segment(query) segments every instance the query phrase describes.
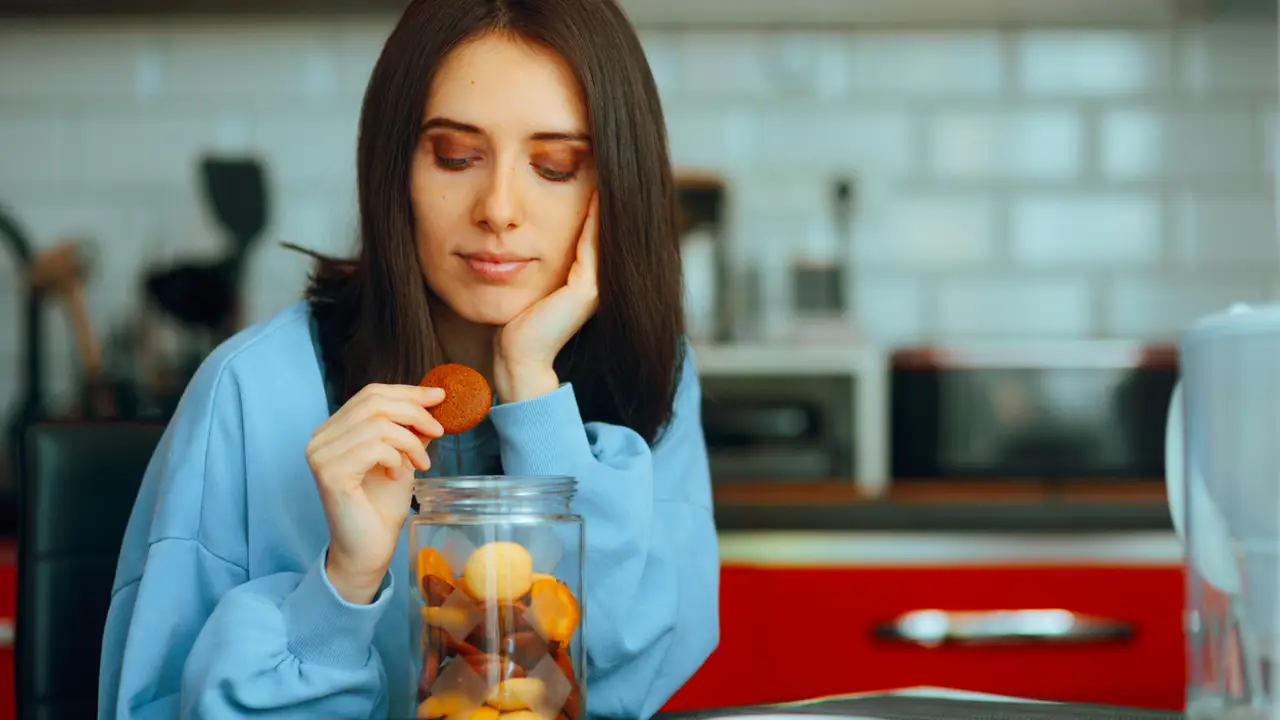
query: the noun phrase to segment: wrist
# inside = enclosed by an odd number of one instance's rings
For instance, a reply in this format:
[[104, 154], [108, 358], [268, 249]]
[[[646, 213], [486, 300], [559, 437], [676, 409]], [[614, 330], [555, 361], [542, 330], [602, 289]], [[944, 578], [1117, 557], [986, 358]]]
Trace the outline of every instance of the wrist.
[[559, 379], [553, 367], [548, 363], [519, 363], [499, 360], [495, 363], [494, 374], [495, 388], [501, 402], [512, 403], [535, 398], [555, 391], [559, 386]]
[[324, 568], [325, 574], [336, 593], [345, 601], [354, 605], [367, 605], [372, 603], [382, 585], [388, 568], [373, 572], [352, 570], [348, 564], [344, 562], [341, 556], [330, 549], [326, 554]]

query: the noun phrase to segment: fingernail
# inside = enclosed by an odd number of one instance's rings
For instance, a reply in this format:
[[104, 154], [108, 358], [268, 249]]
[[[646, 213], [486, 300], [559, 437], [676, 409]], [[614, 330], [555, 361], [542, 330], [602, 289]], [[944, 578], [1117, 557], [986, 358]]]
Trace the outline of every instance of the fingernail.
[[427, 389], [426, 387], [428, 399], [434, 400], [443, 399], [445, 394], [443, 388], [429, 387]]

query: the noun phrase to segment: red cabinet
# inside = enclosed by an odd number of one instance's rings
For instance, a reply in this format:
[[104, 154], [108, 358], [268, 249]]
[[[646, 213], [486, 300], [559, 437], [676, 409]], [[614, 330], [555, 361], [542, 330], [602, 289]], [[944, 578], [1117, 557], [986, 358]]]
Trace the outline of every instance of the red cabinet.
[[[927, 685], [1042, 699], [1182, 709], [1184, 686], [1182, 615], [1183, 575], [1178, 565], [1020, 565], [821, 567], [756, 567], [727, 564], [722, 569], [720, 646], [694, 678], [668, 703], [667, 710], [797, 700], [826, 695]], [[1088, 642], [1057, 642], [924, 646], [877, 637], [876, 628], [909, 612], [924, 609], [978, 611], [1059, 609], [1113, 621], [1132, 630], [1129, 637]]]

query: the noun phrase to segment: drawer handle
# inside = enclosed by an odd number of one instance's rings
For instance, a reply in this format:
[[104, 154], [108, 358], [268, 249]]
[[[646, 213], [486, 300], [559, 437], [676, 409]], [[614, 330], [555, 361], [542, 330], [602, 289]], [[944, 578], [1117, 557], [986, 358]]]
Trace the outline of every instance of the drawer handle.
[[14, 644], [15, 630], [14, 621], [9, 618], [0, 618], [0, 648], [11, 648]]
[[889, 623], [879, 625], [875, 630], [877, 637], [926, 647], [935, 647], [946, 644], [983, 645], [999, 645], [1029, 643], [1071, 643], [1117, 641], [1133, 636], [1133, 626], [1127, 622], [1085, 615], [1062, 609], [1037, 609], [970, 611], [953, 611], [934, 609], [922, 609], [905, 613]]

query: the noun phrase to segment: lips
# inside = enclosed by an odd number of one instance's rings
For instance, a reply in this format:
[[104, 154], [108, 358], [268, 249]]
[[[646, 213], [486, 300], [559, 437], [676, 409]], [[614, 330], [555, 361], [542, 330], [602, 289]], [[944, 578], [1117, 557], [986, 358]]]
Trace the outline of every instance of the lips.
[[533, 262], [532, 258], [509, 254], [483, 253], [468, 253], [460, 256], [469, 269], [482, 280], [493, 282], [501, 282], [510, 280], [517, 276], [523, 269]]

